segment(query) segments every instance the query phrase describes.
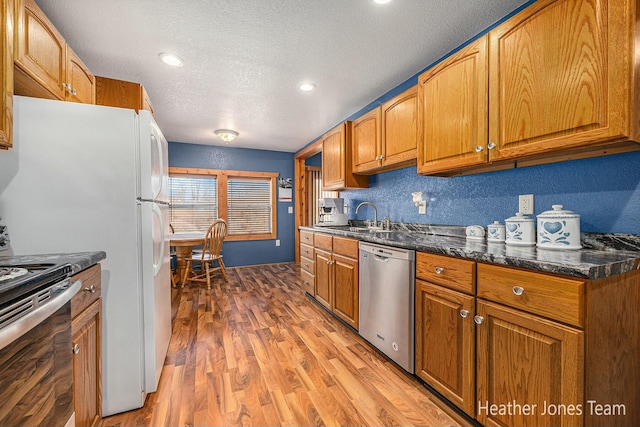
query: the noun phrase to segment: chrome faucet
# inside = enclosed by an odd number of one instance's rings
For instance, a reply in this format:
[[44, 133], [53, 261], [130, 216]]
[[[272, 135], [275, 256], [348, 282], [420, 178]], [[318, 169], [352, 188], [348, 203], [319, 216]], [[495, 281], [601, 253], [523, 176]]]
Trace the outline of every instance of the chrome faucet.
[[370, 205], [374, 210], [374, 220], [373, 227], [377, 227], [377, 208], [373, 203], [365, 201], [361, 203], [356, 207], [355, 214], [357, 214], [360, 208], [364, 205]]

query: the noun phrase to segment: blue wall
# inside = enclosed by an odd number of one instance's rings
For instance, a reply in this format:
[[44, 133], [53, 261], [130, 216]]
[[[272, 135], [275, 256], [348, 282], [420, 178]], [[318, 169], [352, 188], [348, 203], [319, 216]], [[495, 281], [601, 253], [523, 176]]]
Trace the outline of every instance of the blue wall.
[[[379, 219], [388, 214], [393, 221], [453, 225], [486, 225], [495, 220], [503, 221], [518, 211], [518, 194], [534, 194], [534, 205], [535, 215], [550, 209], [552, 204], [559, 204], [581, 215], [581, 231], [591, 232], [640, 234], [640, 152], [609, 156], [458, 177], [444, 178], [417, 175], [415, 167], [407, 168], [370, 176], [370, 188], [340, 192], [341, 196], [349, 206], [349, 218], [354, 219], [355, 206], [362, 201], [370, 201], [377, 205]], [[411, 192], [423, 191], [423, 199], [427, 200], [427, 215], [420, 215], [412, 202]], [[356, 219], [373, 219], [373, 213], [370, 207], [362, 207]]]
[[[175, 167], [270, 172], [278, 172], [281, 178], [294, 178], [294, 153], [201, 145], [169, 142], [169, 166]], [[251, 265], [281, 262], [291, 262], [295, 260], [295, 225], [294, 214], [288, 213], [288, 207], [294, 207], [292, 202], [278, 202], [277, 211], [277, 237], [281, 242], [281, 246], [277, 247], [274, 240], [233, 241], [224, 243], [223, 248], [224, 259], [227, 266]]]

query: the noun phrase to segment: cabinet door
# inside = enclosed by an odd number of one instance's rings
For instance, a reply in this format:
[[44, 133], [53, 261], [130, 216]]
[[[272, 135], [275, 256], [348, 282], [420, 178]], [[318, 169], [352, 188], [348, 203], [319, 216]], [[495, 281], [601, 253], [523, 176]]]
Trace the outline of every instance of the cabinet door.
[[13, 78], [13, 22], [14, 18], [13, 11], [13, 0], [0, 0], [3, 13], [0, 23], [0, 64], [2, 67], [2, 74], [0, 80], [0, 103], [2, 116], [0, 118], [0, 148], [8, 148], [12, 146], [12, 132], [13, 92], [14, 83]]
[[473, 417], [476, 402], [475, 397], [475, 327], [473, 319], [475, 301], [474, 297], [423, 281], [416, 280], [416, 374], [457, 406]]
[[[66, 43], [64, 39], [36, 4], [34, 0], [16, 0], [16, 12], [17, 37], [15, 49], [15, 64], [20, 73], [16, 75], [16, 94], [21, 94], [33, 96], [51, 97], [64, 100], [66, 90], [64, 86], [66, 75]], [[33, 82], [41, 87], [35, 88]], [[28, 76], [32, 81], [23, 77]]]
[[487, 37], [483, 36], [423, 74], [419, 76], [418, 172], [424, 174], [453, 170], [486, 163], [488, 159], [488, 119], [487, 115], [488, 105], [488, 82]]
[[80, 427], [97, 425], [101, 420], [101, 353], [100, 349], [101, 341], [100, 329], [101, 325], [101, 308], [102, 300], [98, 299], [83, 312], [73, 319], [72, 325], [73, 335], [73, 383], [74, 405], [76, 425]]
[[[500, 426], [508, 425], [527, 426], [583, 426], [584, 402], [584, 341], [583, 332], [566, 326], [496, 304], [480, 301], [477, 305], [477, 321], [481, 322], [477, 327], [477, 418], [483, 425]], [[496, 411], [490, 411], [493, 404]]]
[[66, 82], [71, 86], [66, 94], [66, 101], [91, 104], [95, 104], [95, 77], [75, 53], [72, 49], [67, 46], [67, 77]]
[[333, 279], [332, 254], [323, 250], [317, 248], [314, 250], [315, 256], [315, 290], [314, 294], [315, 298], [327, 308], [331, 309]]
[[495, 159], [506, 159], [579, 147], [605, 140], [626, 139], [630, 136], [630, 76], [633, 50], [629, 44], [634, 42], [631, 32], [634, 27], [635, 3], [609, 0], [544, 0], [535, 3], [490, 32], [490, 140], [498, 146], [491, 156]]
[[353, 161], [353, 172], [364, 172], [374, 170], [380, 166], [381, 162], [381, 108], [377, 107], [352, 122], [352, 143], [353, 153], [352, 157]]
[[358, 261], [354, 259], [335, 254], [333, 254], [334, 264], [333, 312], [355, 329], [358, 329], [359, 294]]
[[386, 167], [394, 165], [408, 165], [415, 164], [417, 155], [418, 109], [418, 86], [416, 85], [389, 100], [382, 105], [382, 166]]
[[323, 189], [339, 188], [344, 186], [345, 182], [345, 170], [344, 166], [345, 162], [345, 124], [343, 123], [323, 136], [322, 151], [322, 169]]

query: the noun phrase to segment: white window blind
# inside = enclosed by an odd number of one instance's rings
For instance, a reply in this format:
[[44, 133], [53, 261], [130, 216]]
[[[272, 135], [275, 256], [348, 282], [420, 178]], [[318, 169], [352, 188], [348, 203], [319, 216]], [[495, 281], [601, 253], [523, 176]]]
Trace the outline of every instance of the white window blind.
[[229, 177], [227, 186], [228, 192], [228, 231], [229, 235], [237, 235], [268, 234], [272, 232], [272, 179], [266, 178], [233, 178]]
[[176, 232], [182, 232], [199, 231], [206, 232], [214, 220], [218, 218], [218, 201], [217, 180], [215, 176], [171, 176], [169, 189], [171, 206], [170, 213], [170, 222]]

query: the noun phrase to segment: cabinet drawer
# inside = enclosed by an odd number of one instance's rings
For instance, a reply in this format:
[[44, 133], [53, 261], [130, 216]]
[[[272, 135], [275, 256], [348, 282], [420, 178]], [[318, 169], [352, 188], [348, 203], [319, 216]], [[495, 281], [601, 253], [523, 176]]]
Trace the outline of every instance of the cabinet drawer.
[[555, 320], [577, 326], [584, 326], [584, 314], [583, 310], [585, 281], [564, 278], [543, 274], [484, 264], [478, 264], [477, 271], [477, 296]]
[[471, 294], [475, 292], [475, 262], [445, 256], [430, 254], [422, 252], [417, 252], [416, 259], [416, 277], [452, 289]]
[[314, 235], [314, 247], [324, 249], [332, 252], [333, 248], [332, 243], [333, 239], [334, 238], [330, 235], [318, 233]]
[[314, 233], [312, 232], [301, 230], [300, 233], [300, 243], [302, 243], [313, 246], [314, 244]]
[[301, 243], [300, 246], [300, 256], [303, 257], [310, 259], [314, 259], [314, 250], [313, 246], [310, 246], [306, 244]]
[[71, 300], [71, 317], [74, 318], [101, 296], [101, 267], [99, 263], [89, 268], [80, 272], [72, 277], [72, 281], [78, 280], [82, 280], [82, 286], [80, 290]]
[[358, 252], [359, 248], [358, 244], [358, 240], [351, 239], [347, 238], [334, 236], [333, 239], [333, 252], [339, 254], [356, 259], [358, 259]]
[[301, 257], [300, 260], [301, 269], [306, 271], [310, 273], [311, 274], [315, 274], [315, 262], [305, 257]]
[[312, 274], [304, 270], [301, 270], [302, 287], [303, 291], [304, 291], [312, 295], [314, 294], [315, 284], [315, 276]]

